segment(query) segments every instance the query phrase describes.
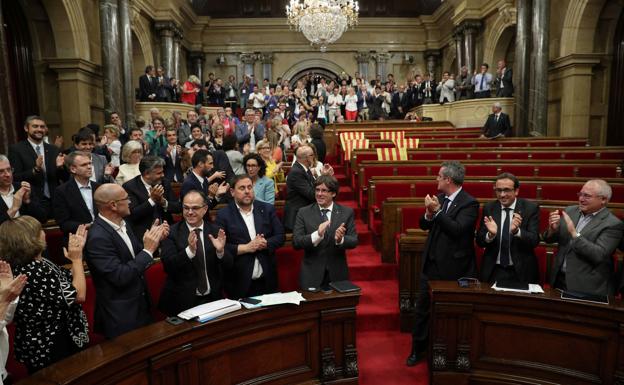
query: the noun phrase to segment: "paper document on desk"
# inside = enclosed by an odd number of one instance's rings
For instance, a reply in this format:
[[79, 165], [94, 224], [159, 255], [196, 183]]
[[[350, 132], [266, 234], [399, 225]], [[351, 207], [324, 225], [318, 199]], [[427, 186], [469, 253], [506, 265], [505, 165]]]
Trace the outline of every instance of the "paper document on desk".
[[518, 293], [535, 294], [543, 294], [544, 292], [540, 285], [536, 284], [529, 284], [529, 288], [528, 290], [524, 290], [507, 288], [503, 288], [497, 287], [495, 283], [491, 288], [495, 290], [495, 291], [514, 292]]
[[237, 301], [226, 299], [219, 300], [200, 305], [184, 311], [178, 314], [178, 317], [187, 320], [197, 319], [200, 322], [205, 322], [225, 314], [241, 309], [241, 304]]
[[294, 291], [286, 293], [279, 293], [267, 294], [256, 298], [261, 300], [260, 306], [267, 306], [283, 304], [292, 304], [299, 305], [301, 301], [305, 301], [305, 299], [299, 292]]

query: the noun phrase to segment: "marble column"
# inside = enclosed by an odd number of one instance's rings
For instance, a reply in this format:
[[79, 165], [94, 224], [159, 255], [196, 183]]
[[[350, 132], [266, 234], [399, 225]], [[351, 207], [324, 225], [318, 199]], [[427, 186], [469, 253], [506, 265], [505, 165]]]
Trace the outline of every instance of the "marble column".
[[476, 66], [475, 45], [475, 38], [478, 31], [482, 24], [478, 21], [465, 21], [462, 25], [464, 37], [464, 63], [468, 68], [469, 73], [471, 73], [475, 70]]
[[9, 81], [10, 77], [10, 71], [8, 59], [8, 43], [7, 43], [2, 10], [0, 5], [0, 153], [7, 154], [9, 145], [17, 141], [15, 129], [15, 106], [13, 98], [11, 95], [11, 86]]
[[438, 59], [440, 58], [441, 54], [439, 50], [427, 50], [424, 54], [426, 62], [427, 72], [432, 78], [432, 79], [439, 80], [438, 73]]
[[100, 16], [100, 27], [102, 50], [102, 65], [103, 85], [104, 103], [105, 121], [108, 122], [110, 118], [110, 113], [114, 111], [118, 112], [121, 116], [125, 116], [125, 100], [123, 92], [123, 87], [118, 86], [122, 83], [121, 61], [122, 53], [120, 50], [120, 25], [118, 4], [118, 0], [99, 0]]
[[368, 52], [358, 52], [355, 56], [358, 66], [358, 71], [363, 79], [369, 79], [369, 63], [371, 58], [371, 54]]
[[174, 69], [174, 39], [177, 28], [173, 22], [169, 21], [160, 21], [155, 23], [155, 28], [158, 32], [160, 37], [161, 55], [161, 60], [160, 64], [164, 67], [166, 76], [171, 77]]
[[385, 52], [380, 52], [382, 53], [378, 53], [375, 55], [376, 65], [376, 75], [380, 75], [383, 83], [386, 79], [387, 75], [387, 64], [389, 60], [393, 55], [389, 53]]
[[170, 76], [179, 80], [180, 79], [181, 53], [181, 41], [183, 37], [181, 33], [176, 32], [174, 36], [173, 43], [173, 53], [172, 68], [170, 72]]
[[243, 64], [244, 66], [243, 71], [243, 75], [253, 75], [254, 73], [254, 64], [258, 56], [252, 53], [243, 53], [241, 54], [240, 55], [240, 60]]
[[530, 117], [528, 130], [531, 135], [547, 135], [548, 111], [548, 82], [549, 48], [548, 44], [550, 13], [550, 0], [539, 0], [533, 2], [533, 16], [531, 29], [532, 31], [532, 50], [533, 66], [530, 90]]
[[263, 75], [263, 79], [267, 78], [271, 82], [273, 82], [272, 74], [273, 54], [271, 53], [263, 53], [259, 56], [262, 62]]
[[530, 70], [531, 21], [530, 17], [532, 9], [532, 0], [516, 0], [517, 12], [516, 37], [515, 56], [513, 72], [514, 96], [515, 100], [513, 132], [514, 136], [528, 136], [528, 131], [529, 104]]
[[125, 116], [124, 121], [129, 128], [135, 127], [135, 116], [134, 112], [135, 100], [134, 84], [133, 80], [132, 71], [133, 56], [129, 0], [119, 0], [119, 30], [121, 45], [121, 60], [123, 76], [123, 93], [125, 108]]
[[464, 61], [462, 49], [463, 47], [463, 31], [459, 28], [455, 28], [453, 36], [455, 41], [456, 55], [457, 68], [456, 69], [456, 74], [460, 74], [462, 66], [464, 66]]
[[197, 76], [201, 81], [203, 78], [203, 67], [205, 59], [205, 56], [203, 52], [191, 52], [189, 55], [189, 60], [191, 64], [190, 69], [191, 67], [191, 73]]

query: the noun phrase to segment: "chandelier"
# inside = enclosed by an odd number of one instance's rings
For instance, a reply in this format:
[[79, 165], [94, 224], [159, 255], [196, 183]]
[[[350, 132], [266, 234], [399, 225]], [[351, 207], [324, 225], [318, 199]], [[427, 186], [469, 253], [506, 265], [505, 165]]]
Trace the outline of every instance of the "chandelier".
[[320, 52], [325, 52], [328, 45], [339, 39], [346, 30], [355, 26], [358, 22], [358, 18], [359, 6], [357, 0], [290, 0], [290, 4], [286, 6], [286, 14], [290, 27], [302, 32], [307, 39], [311, 42], [311, 45], [320, 47]]

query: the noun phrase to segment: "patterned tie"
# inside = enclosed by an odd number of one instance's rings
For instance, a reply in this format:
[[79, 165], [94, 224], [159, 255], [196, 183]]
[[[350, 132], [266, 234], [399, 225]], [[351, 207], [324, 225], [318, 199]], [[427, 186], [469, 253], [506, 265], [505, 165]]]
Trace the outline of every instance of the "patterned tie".
[[442, 212], [446, 213], [448, 209], [448, 207], [451, 201], [450, 200], [448, 197], [446, 197], [443, 202], [441, 210]]
[[330, 210], [328, 209], [321, 209], [321, 216], [322, 222], [325, 222], [329, 220], [329, 219], [328, 215], [327, 215]]
[[505, 219], [503, 224], [501, 236], [500, 253], [500, 265], [504, 267], [509, 266], [510, 262], [510, 212], [511, 208], [504, 208], [505, 214]]
[[[45, 165], [45, 159], [44, 161], [41, 168], [43, 173], [44, 187], [44, 195], [46, 198], [50, 198], [50, 191], [47, 179], [47, 175]], [[38, 156], [42, 155], [41, 145], [37, 145], [36, 148], [36, 152]]]
[[195, 257], [193, 259], [194, 265], [196, 269], [198, 277], [198, 282], [197, 291], [201, 294], [205, 294], [208, 290], [207, 272], [206, 267], [205, 254], [202, 239], [201, 241], [201, 236], [202, 228], [197, 228], [193, 230], [196, 234], [197, 237]]

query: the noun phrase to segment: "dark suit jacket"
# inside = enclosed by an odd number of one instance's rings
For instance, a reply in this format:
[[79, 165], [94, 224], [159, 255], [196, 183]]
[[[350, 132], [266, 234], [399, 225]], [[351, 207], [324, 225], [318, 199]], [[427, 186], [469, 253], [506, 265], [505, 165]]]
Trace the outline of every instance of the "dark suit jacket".
[[501, 112], [497, 123], [494, 113], [489, 115], [483, 128], [483, 132], [485, 136], [491, 138], [496, 136], [500, 134], [507, 136], [511, 135], [511, 125], [509, 115]]
[[512, 69], [507, 68], [504, 73], [502, 77], [503, 88], [500, 87], [501, 79], [500, 77], [496, 79], [497, 88], [498, 86], [496, 97], [512, 97], [514, 92], [513, 81]]
[[321, 163], [325, 163], [326, 151], [326, 146], [325, 142], [321, 139], [312, 139], [310, 143], [314, 145], [316, 149], [318, 159]]
[[15, 182], [28, 181], [31, 185], [31, 195], [35, 195], [40, 201], [44, 195], [44, 174], [47, 178], [50, 194], [53, 195], [56, 188], [61, 182], [68, 179], [68, 174], [64, 167], [56, 167], [56, 161], [59, 151], [56, 146], [45, 143], [43, 145], [46, 172], [35, 173], [33, 170], [35, 166], [37, 155], [35, 151], [27, 140], [23, 140], [10, 146], [8, 156], [10, 163], [14, 170], [14, 178]]
[[[346, 249], [351, 249], [357, 247], [358, 239], [354, 222], [354, 213], [352, 209], [338, 204], [334, 202], [329, 226], [324, 237], [316, 247], [312, 242], [312, 235], [318, 228], [322, 221], [322, 215], [318, 204], [316, 203], [301, 208], [297, 213], [295, 226], [293, 232], [293, 245], [295, 249], [304, 249], [305, 251], [300, 273], [300, 286], [303, 290], [320, 287], [326, 270], [329, 274], [330, 282], [348, 280], [349, 275], [346, 257]], [[340, 245], [335, 244], [335, 231], [343, 222], [347, 230], [344, 237], [344, 242]]]
[[255, 258], [257, 258], [262, 267], [265, 281], [265, 293], [270, 293], [278, 290], [278, 280], [275, 256], [275, 250], [283, 245], [285, 240], [283, 227], [276, 215], [274, 205], [255, 200], [253, 204], [253, 212], [256, 234], [263, 234], [268, 244], [267, 249], [252, 253], [237, 255], [237, 248], [239, 244], [245, 244], [251, 241], [246, 225], [234, 201], [230, 202], [227, 206], [218, 211], [216, 219], [217, 226], [226, 232], [227, 241], [226, 248], [234, 257], [234, 264], [232, 269], [226, 273], [226, 289], [229, 298], [237, 299], [243, 297], [248, 292], [251, 282]]
[[[168, 237], [162, 243], [161, 261], [167, 274], [166, 280], [161, 292], [159, 304], [159, 309], [169, 316], [174, 316], [181, 312], [194, 306], [194, 302], [198, 281], [198, 273], [192, 259], [185, 253], [188, 243], [189, 230], [185, 221], [181, 221], [172, 226]], [[233, 257], [227, 248], [222, 259], [218, 258], [214, 247], [207, 234], [217, 237], [219, 229], [215, 224], [205, 221], [203, 226], [205, 258], [211, 297], [215, 299], [223, 298], [223, 268], [230, 269], [233, 264]]]
[[[79, 225], [91, 223], [94, 219], [91, 215], [73, 176], [69, 181], [59, 186], [56, 191], [53, 201], [53, 206], [54, 216], [56, 221], [64, 235], [64, 244], [67, 245], [69, 233], [75, 233]], [[99, 184], [90, 180], [91, 191], [92, 197]], [[94, 199], [93, 205], [95, 216], [98, 214]]]
[[[21, 216], [27, 215], [32, 216], [40, 222], [44, 224], [47, 219], [47, 214], [45, 209], [38, 200], [37, 197], [32, 194], [31, 195], [30, 203], [27, 204], [23, 202], [21, 206], [19, 211]], [[0, 198], [0, 224], [10, 219], [7, 213], [9, 208], [7, 206], [4, 200]], [[14, 184], [14, 188], [16, 192], [21, 186], [20, 182]]]
[[[249, 128], [247, 122], [242, 122], [241, 124], [237, 125], [235, 131], [239, 145], [242, 146], [250, 141], [250, 137]], [[260, 141], [264, 137], [265, 129], [264, 125], [260, 124], [255, 126], [254, 133], [256, 143]]]
[[228, 158], [226, 154], [223, 150], [216, 150], [212, 151], [214, 166], [214, 171], [225, 171], [226, 175], [225, 180], [216, 180], [214, 181], [220, 183], [224, 181], [229, 183], [235, 175], [232, 168]]
[[176, 175], [177, 179], [177, 182], [183, 182], [184, 178], [183, 173], [181, 166], [181, 153], [178, 151], [176, 151], [175, 162], [175, 167], [172, 161], [172, 157], [167, 153], [167, 144], [160, 150], [160, 156], [165, 160], [164, 173], [166, 179], [173, 182]]
[[[402, 118], [405, 114], [406, 110], [407, 98], [407, 94], [404, 92], [401, 96], [399, 92], [395, 92], [392, 96], [391, 103], [391, 113], [392, 117], [398, 118]], [[399, 112], [399, 107], [403, 108], [403, 112]]]
[[[581, 236], [573, 239], [569, 233], [563, 217], [561, 219], [559, 230], [549, 237], [544, 232], [544, 240], [549, 243], [558, 242], [558, 250], [549, 279], [551, 286], [554, 286], [557, 275], [561, 270], [565, 258], [566, 262], [566, 281], [567, 289], [571, 291], [600, 295], [612, 295], [615, 288], [613, 263], [612, 255], [620, 242], [624, 231], [624, 223], [612, 214], [606, 207], [596, 215], [580, 232]], [[566, 207], [565, 211], [576, 225], [580, 218], [580, 211], [578, 205]]]
[[150, 80], [146, 74], [144, 74], [139, 77], [139, 98], [141, 102], [156, 101], [156, 99], [149, 99], [148, 96], [152, 94], [157, 94], [158, 88], [158, 83], [157, 78], [153, 77], [150, 82]]
[[110, 183], [115, 183], [114, 179], [111, 175], [107, 176], [104, 174], [106, 165], [109, 163], [105, 156], [94, 153], [92, 153], [92, 162], [94, 170], [94, 174], [97, 184]]
[[130, 214], [127, 219], [131, 226], [133, 231], [138, 238], [142, 240], [144, 234], [151, 226], [155, 219], [159, 219], [161, 224], [165, 219], [169, 224], [173, 223], [172, 213], [181, 213], [181, 205], [180, 201], [174, 199], [170, 183], [164, 178], [161, 183], [164, 188], [164, 195], [168, 203], [168, 207], [166, 211], [160, 205], [151, 206], [149, 202], [149, 195], [141, 179], [141, 174], [127, 182], [122, 186], [126, 191], [130, 199]]
[[[510, 234], [510, 254], [514, 269], [519, 280], [523, 282], [539, 283], [537, 260], [533, 249], [539, 244], [539, 208], [535, 203], [518, 197], [514, 212], [522, 216], [522, 221], [520, 227], [520, 238]], [[491, 242], [486, 241], [487, 228], [482, 217], [476, 239], [478, 246], [485, 248], [481, 267], [480, 280], [484, 282], [491, 282], [490, 278], [494, 269], [499, 252], [500, 238], [501, 231], [503, 226], [500, 222], [501, 216], [501, 205], [499, 201], [493, 201], [485, 205], [483, 209], [483, 216], [492, 216], [500, 230]]]
[[287, 188], [287, 197], [284, 210], [284, 226], [288, 232], [294, 228], [297, 212], [300, 208], [316, 202], [315, 193], [314, 180], [306, 172], [304, 168], [299, 162], [295, 162], [292, 166], [289, 172], [286, 180]]
[[[208, 196], [208, 183], [207, 178], [204, 178], [204, 182], [202, 187], [202, 183], [193, 172], [189, 172], [184, 180], [180, 190], [180, 201], [183, 201], [184, 196], [189, 192], [193, 190], [201, 191]], [[214, 199], [209, 200], [208, 206], [210, 210], [215, 207], [219, 202], [216, 198], [212, 198]], [[208, 219], [208, 211], [206, 214], [206, 219]]]
[[143, 326], [151, 322], [150, 307], [151, 300], [144, 274], [153, 261], [152, 257], [146, 252], [142, 250], [142, 245], [134, 235], [131, 229], [127, 227], [128, 234], [132, 242], [135, 255], [134, 257], [121, 237], [108, 223], [97, 217], [89, 230], [85, 250], [85, 259], [88, 265], [95, 288], [96, 299], [95, 303], [94, 330], [105, 335], [109, 339]]
[[[420, 228], [429, 231], [422, 256], [423, 269], [422, 270], [429, 280], [455, 280], [464, 276], [476, 276], [476, 270], [474, 244], [474, 236], [475, 226], [478, 215], [479, 204], [474, 198], [462, 189], [449, 206], [446, 213], [441, 212], [430, 221], [423, 215], [420, 220]], [[438, 198], [441, 204], [444, 200], [444, 194], [439, 194]]]

